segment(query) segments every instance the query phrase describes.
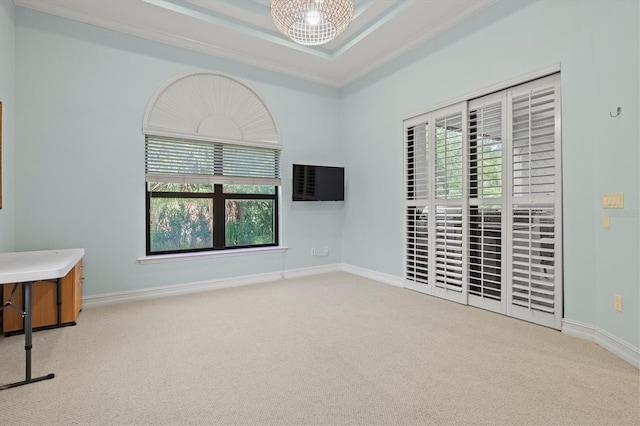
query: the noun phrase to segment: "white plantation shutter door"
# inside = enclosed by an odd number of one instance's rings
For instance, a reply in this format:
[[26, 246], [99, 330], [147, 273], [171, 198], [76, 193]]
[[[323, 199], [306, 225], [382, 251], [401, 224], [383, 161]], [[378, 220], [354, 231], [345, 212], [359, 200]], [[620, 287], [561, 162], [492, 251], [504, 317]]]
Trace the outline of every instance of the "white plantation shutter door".
[[558, 74], [513, 89], [509, 98], [511, 105], [510, 123], [511, 141], [510, 155], [511, 159], [509, 202], [511, 221], [510, 262], [510, 285], [508, 312], [512, 316], [560, 329], [562, 317], [562, 289], [561, 188], [560, 111], [560, 83]]
[[560, 111], [560, 81], [558, 74], [405, 120], [405, 287], [461, 303], [468, 304], [559, 329], [562, 317], [562, 269]]
[[409, 288], [428, 293], [429, 263], [428, 248], [429, 222], [428, 214], [429, 210], [428, 206], [429, 192], [428, 188], [429, 180], [429, 145], [428, 141], [429, 131], [429, 122], [420, 122], [405, 129], [406, 200], [407, 200], [405, 211], [406, 235], [405, 262], [406, 268], [405, 272]]
[[466, 258], [465, 254], [466, 236], [466, 224], [463, 218], [463, 212], [466, 205], [465, 201], [466, 187], [464, 183], [466, 179], [465, 152], [466, 103], [434, 112], [435, 144], [434, 150], [435, 162], [435, 208], [435, 248], [435, 276], [433, 294], [457, 302], [466, 303], [466, 287], [464, 283], [466, 275]]
[[505, 299], [503, 266], [505, 253], [503, 241], [505, 222], [504, 218], [505, 202], [503, 191], [505, 177], [503, 172], [504, 158], [503, 140], [506, 133], [505, 107], [506, 109], [506, 93], [502, 92], [471, 101], [469, 105], [468, 145], [469, 195], [468, 221], [469, 226], [468, 263], [468, 303], [472, 305], [504, 314], [506, 308]]

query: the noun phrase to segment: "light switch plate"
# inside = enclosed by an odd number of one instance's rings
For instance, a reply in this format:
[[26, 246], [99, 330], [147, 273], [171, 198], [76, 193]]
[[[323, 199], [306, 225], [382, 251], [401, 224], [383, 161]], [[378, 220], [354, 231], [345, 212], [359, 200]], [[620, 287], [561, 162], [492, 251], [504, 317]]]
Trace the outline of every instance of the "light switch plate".
[[604, 229], [610, 229], [610, 215], [608, 214], [603, 214], [602, 221], [602, 225]]
[[611, 193], [603, 195], [603, 208], [608, 209], [622, 209], [624, 206], [624, 196], [622, 192], [617, 193]]

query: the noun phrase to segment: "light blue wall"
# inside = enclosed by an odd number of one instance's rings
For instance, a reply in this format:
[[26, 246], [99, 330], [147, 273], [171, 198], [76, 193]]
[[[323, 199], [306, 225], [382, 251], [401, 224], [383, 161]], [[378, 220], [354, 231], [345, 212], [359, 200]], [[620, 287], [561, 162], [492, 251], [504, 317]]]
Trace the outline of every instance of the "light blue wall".
[[2, 131], [2, 209], [0, 209], [0, 252], [13, 251], [15, 246], [15, 160], [15, 71], [15, 9], [12, 0], [0, 0], [0, 100], [3, 104]]
[[[564, 276], [565, 318], [589, 324], [611, 333], [636, 347], [640, 346], [638, 216], [639, 183], [638, 168], [639, 127], [638, 1], [562, 1], [531, 2], [504, 1], [433, 41], [344, 89], [342, 107], [346, 159], [351, 176], [343, 237], [343, 262], [398, 276], [403, 276], [402, 119], [415, 112], [557, 63], [561, 63], [562, 95], [564, 230]], [[625, 209], [613, 218], [611, 230], [601, 229], [601, 195], [607, 192], [625, 192]], [[613, 311], [614, 294], [623, 295], [625, 305], [623, 313]], [[614, 120], [608, 114], [619, 105], [624, 115]]]
[[[18, 96], [17, 135], [17, 250], [82, 247], [86, 250], [84, 296], [308, 267], [339, 262], [341, 257], [341, 237], [344, 203], [318, 205], [291, 203], [291, 163], [298, 162], [341, 164], [340, 141], [335, 124], [338, 120], [339, 90], [303, 82], [276, 74], [17, 7], [17, 92]], [[136, 262], [145, 252], [144, 141], [141, 131], [143, 113], [150, 97], [164, 82], [179, 73], [193, 68], [209, 68], [235, 75], [256, 90], [271, 110], [279, 127], [284, 148], [283, 161], [282, 243], [291, 248], [285, 253], [147, 265]], [[317, 247], [330, 246], [329, 257], [310, 257], [311, 244]]]
[[[625, 197], [623, 210], [609, 210], [611, 217], [611, 230], [604, 230], [600, 225], [603, 208], [597, 208], [596, 237], [596, 324], [638, 347], [640, 343], [640, 276], [638, 272], [640, 235], [639, 194], [640, 164], [638, 160], [640, 152], [640, 72], [638, 51], [640, 42], [638, 14], [640, 2], [620, 2], [615, 8], [605, 6], [594, 10], [593, 29], [596, 33], [593, 42], [594, 57], [593, 78], [594, 97], [592, 104], [598, 118], [593, 135], [590, 139], [594, 145], [595, 157], [593, 164], [595, 175], [593, 193], [595, 207], [601, 206], [601, 197], [604, 193], [623, 192]], [[613, 312], [613, 294], [623, 295], [623, 314]], [[622, 107], [622, 116], [614, 119], [609, 117], [610, 111], [615, 112], [617, 106]]]
[[[635, 346], [640, 346], [638, 243], [639, 156], [638, 22], [640, 14], [637, 0], [573, 2], [569, 0], [530, 2], [504, 0], [492, 8], [340, 91], [245, 66], [19, 8], [16, 12], [17, 107], [15, 157], [15, 202], [16, 249], [29, 250], [60, 247], [85, 247], [85, 295], [98, 294], [342, 262], [402, 277], [402, 119], [411, 113], [559, 62], [562, 68], [565, 279], [565, 317], [600, 328]], [[142, 113], [150, 96], [162, 83], [178, 73], [193, 68], [212, 68], [240, 77], [261, 94], [277, 120], [285, 147], [283, 155], [283, 243], [291, 248], [287, 253], [143, 266], [135, 260], [144, 254], [144, 217]], [[347, 166], [346, 203], [290, 203], [291, 164], [296, 162]], [[616, 191], [625, 192], [625, 209], [612, 220], [612, 230], [601, 230], [601, 194]], [[309, 257], [309, 248], [328, 246], [332, 249], [329, 258]], [[624, 313], [613, 312], [613, 293], [624, 296]], [[0, 232], [9, 231], [14, 223], [0, 213]], [[621, 105], [624, 115], [613, 121], [608, 113]], [[11, 11], [0, 16], [12, 24]], [[2, 76], [0, 87], [13, 83]]]

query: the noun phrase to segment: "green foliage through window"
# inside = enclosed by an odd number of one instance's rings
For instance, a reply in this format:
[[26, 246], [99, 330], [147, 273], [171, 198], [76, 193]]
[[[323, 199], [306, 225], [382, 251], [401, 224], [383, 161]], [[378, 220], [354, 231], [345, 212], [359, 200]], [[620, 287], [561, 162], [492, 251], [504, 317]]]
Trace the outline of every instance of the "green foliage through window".
[[187, 198], [151, 198], [150, 220], [151, 252], [173, 251], [211, 247], [213, 243], [213, 203], [211, 199]]
[[226, 246], [243, 246], [259, 244], [272, 244], [275, 242], [274, 225], [274, 200], [226, 200], [225, 225], [225, 236]]

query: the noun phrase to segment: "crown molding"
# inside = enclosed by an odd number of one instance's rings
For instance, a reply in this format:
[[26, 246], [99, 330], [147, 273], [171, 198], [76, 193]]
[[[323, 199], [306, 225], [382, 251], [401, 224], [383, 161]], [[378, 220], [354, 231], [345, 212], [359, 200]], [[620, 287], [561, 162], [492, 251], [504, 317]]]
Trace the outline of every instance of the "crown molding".
[[[178, 0], [138, 0], [139, 2], [154, 6], [166, 12], [179, 14], [259, 40], [261, 48], [250, 47], [246, 49], [231, 48], [181, 35], [174, 31], [155, 28], [150, 25], [118, 21], [117, 18], [107, 18], [75, 8], [79, 3], [47, 0], [13, 0], [17, 6], [34, 10], [114, 31], [223, 59], [334, 88], [342, 88], [414, 49], [499, 1], [495, 0], [481, 0], [468, 2], [464, 10], [451, 13], [426, 30], [421, 28], [418, 35], [413, 34], [372, 55], [363, 54], [371, 43], [370, 37], [380, 29], [392, 25], [393, 19], [417, 3], [407, 0], [400, 0], [370, 21], [368, 25], [332, 49], [313, 49], [297, 45], [265, 29], [231, 17], [227, 17]], [[362, 0], [360, 13], [375, 4], [374, 0]], [[296, 54], [295, 59], [282, 61], [284, 49]], [[270, 59], [270, 48], [279, 55], [279, 60]], [[350, 53], [358, 50], [359, 63], [352, 59]], [[313, 59], [313, 65], [304, 60], [306, 55]], [[253, 8], [266, 9], [256, 3]]]

